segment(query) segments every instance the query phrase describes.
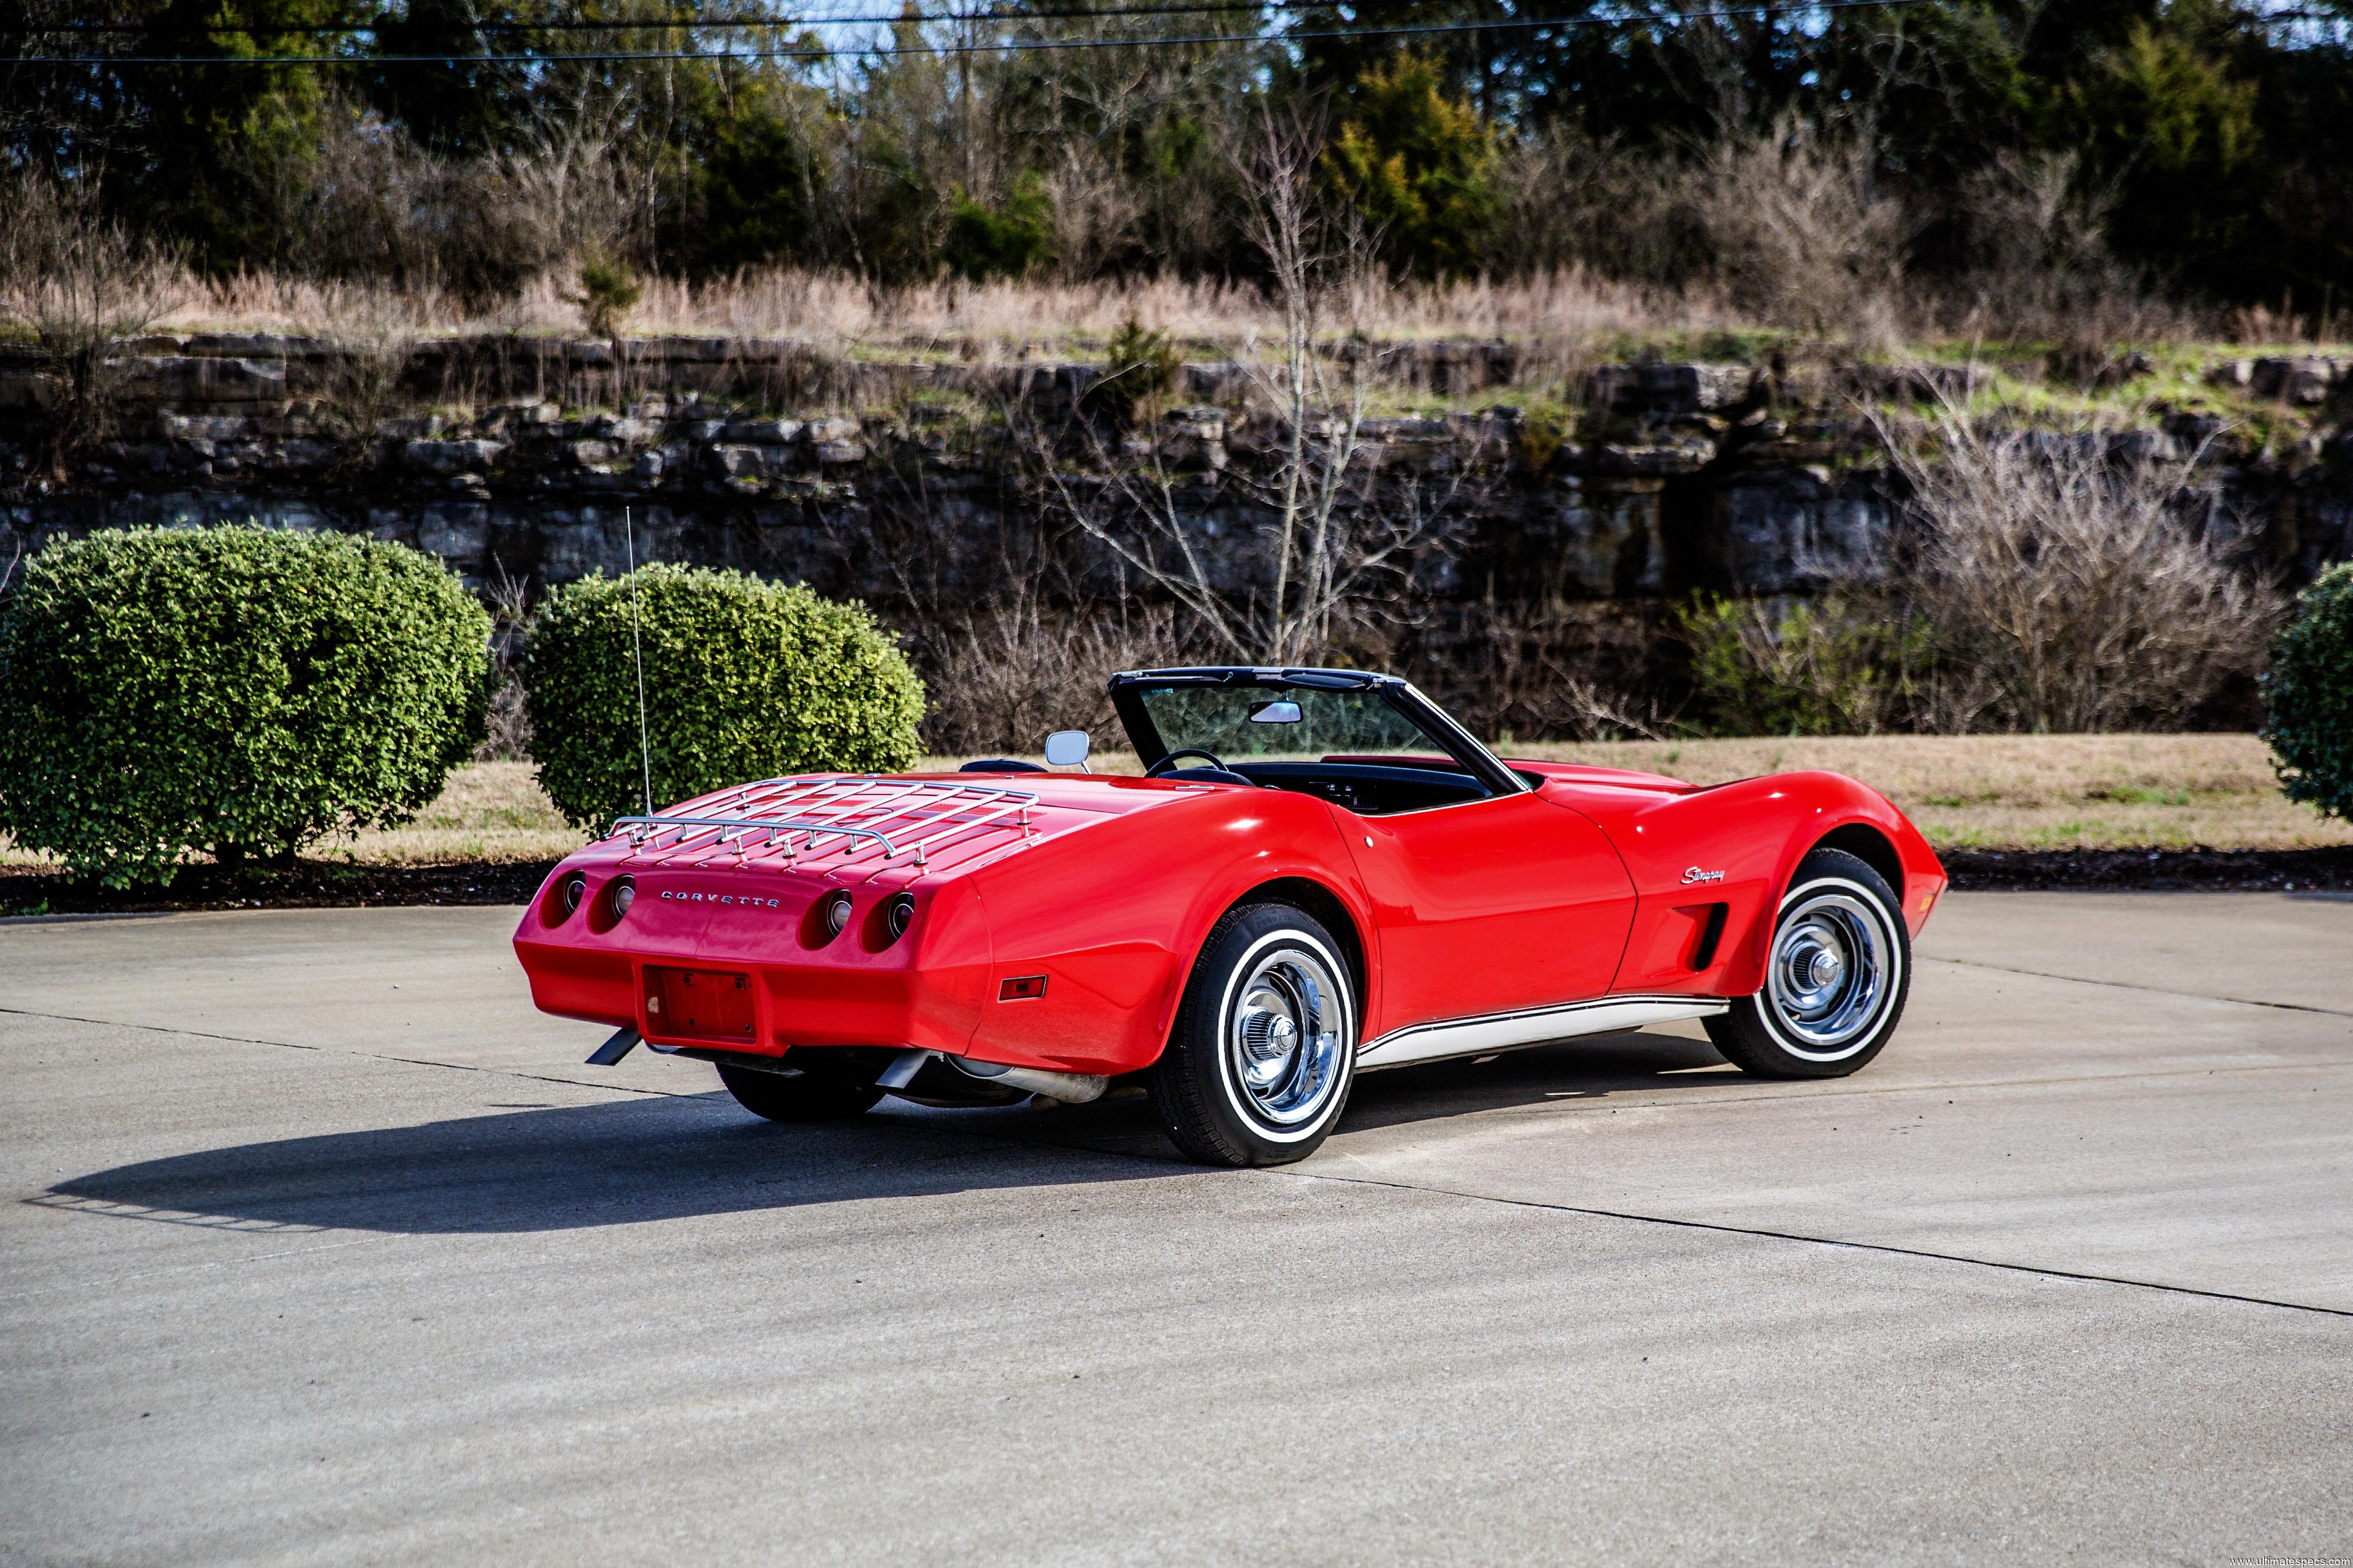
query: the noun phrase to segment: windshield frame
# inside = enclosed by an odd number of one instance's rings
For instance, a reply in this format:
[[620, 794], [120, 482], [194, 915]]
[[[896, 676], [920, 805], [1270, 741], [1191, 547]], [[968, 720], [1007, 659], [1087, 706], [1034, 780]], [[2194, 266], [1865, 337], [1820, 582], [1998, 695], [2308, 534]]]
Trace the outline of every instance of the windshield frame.
[[1531, 787], [1524, 777], [1505, 765], [1449, 715], [1402, 678], [1352, 670], [1240, 667], [1191, 667], [1120, 672], [1110, 678], [1109, 689], [1117, 715], [1140, 760], [1148, 770], [1168, 755], [1168, 748], [1142, 700], [1142, 688], [1179, 684], [1229, 688], [1257, 688], [1277, 692], [1299, 689], [1371, 691], [1489, 791], [1490, 796], [1527, 793]]

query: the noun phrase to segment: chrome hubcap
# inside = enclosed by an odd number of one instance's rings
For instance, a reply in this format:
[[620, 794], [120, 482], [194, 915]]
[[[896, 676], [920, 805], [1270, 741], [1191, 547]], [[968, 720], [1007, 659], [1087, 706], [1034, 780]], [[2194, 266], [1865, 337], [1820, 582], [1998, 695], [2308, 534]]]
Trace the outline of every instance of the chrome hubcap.
[[1311, 1119], [1323, 1108], [1338, 1084], [1345, 1045], [1345, 1002], [1335, 977], [1318, 955], [1299, 947], [1280, 947], [1260, 960], [1236, 991], [1224, 1035], [1231, 1068], [1250, 1108], [1270, 1122], [1291, 1125]]
[[1862, 1049], [1882, 1016], [1890, 994], [1894, 952], [1883, 914], [1860, 897], [1840, 890], [1827, 890], [1806, 898], [1785, 913], [1767, 970], [1767, 996], [1782, 1031], [1799, 1043], [1789, 1048], [1807, 1059], [1832, 1060]]

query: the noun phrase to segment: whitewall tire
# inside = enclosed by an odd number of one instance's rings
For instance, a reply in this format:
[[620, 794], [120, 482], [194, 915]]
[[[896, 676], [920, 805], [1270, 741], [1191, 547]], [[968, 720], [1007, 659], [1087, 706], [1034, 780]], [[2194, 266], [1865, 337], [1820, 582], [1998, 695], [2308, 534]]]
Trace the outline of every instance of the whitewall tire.
[[1213, 929], [1193, 970], [1168, 1047], [1151, 1072], [1151, 1097], [1166, 1132], [1183, 1152], [1202, 1163], [1236, 1167], [1282, 1164], [1303, 1158], [1320, 1145], [1342, 1114], [1353, 1078], [1359, 1025], [1352, 977], [1336, 942], [1316, 920], [1288, 905], [1255, 904], [1230, 910]]
[[1841, 850], [1821, 848], [1806, 856], [1778, 908], [1763, 985], [1756, 995], [1735, 999], [1728, 1013], [1705, 1021], [1711, 1037], [1723, 1056], [1753, 1076], [1787, 1079], [1838, 1077], [1855, 1072], [1883, 1050], [1899, 1023], [1908, 993], [1911, 953], [1898, 897], [1880, 874], [1861, 858]]

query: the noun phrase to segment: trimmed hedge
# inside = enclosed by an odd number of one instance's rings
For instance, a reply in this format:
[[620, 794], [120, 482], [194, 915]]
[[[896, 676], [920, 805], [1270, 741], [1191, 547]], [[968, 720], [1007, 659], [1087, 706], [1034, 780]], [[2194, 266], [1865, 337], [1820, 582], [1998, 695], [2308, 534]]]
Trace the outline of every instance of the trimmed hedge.
[[73, 871], [117, 886], [169, 881], [186, 850], [206, 850], [228, 865], [259, 857], [282, 858], [332, 832], [403, 823], [434, 798], [480, 733], [487, 689], [489, 616], [438, 560], [405, 547], [353, 536], [229, 528], [111, 531], [51, 546], [32, 559], [0, 622], [0, 729], [9, 763], [0, 773], [0, 822], [22, 846], [58, 853]]
[[2275, 753], [2275, 765], [2286, 795], [2344, 819], [2353, 820], [2353, 562], [2327, 569], [2299, 598], [2295, 613], [2279, 634], [2262, 688], [2269, 713], [2262, 734]]
[[[656, 807], [759, 778], [811, 771], [887, 772], [904, 769], [920, 754], [916, 727], [923, 710], [923, 689], [892, 637], [860, 605], [831, 603], [804, 586], [767, 583], [744, 573], [660, 564], [636, 573], [653, 795]], [[574, 825], [596, 831], [644, 807], [629, 580], [594, 575], [551, 595], [533, 632], [524, 674], [541, 784], [557, 807]]]

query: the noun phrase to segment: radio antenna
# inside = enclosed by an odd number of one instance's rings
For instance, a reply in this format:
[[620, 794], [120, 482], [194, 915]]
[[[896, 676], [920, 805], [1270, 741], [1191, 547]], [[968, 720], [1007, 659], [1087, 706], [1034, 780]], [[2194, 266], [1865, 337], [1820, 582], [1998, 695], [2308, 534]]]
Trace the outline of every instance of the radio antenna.
[[625, 506], [625, 539], [628, 564], [633, 649], [636, 674], [645, 815], [653, 816], [650, 784], [650, 769], [641, 636], [638, 615], [637, 570], [634, 554], [633, 521], [630, 509]]

